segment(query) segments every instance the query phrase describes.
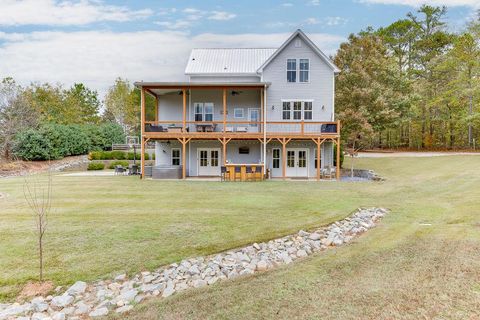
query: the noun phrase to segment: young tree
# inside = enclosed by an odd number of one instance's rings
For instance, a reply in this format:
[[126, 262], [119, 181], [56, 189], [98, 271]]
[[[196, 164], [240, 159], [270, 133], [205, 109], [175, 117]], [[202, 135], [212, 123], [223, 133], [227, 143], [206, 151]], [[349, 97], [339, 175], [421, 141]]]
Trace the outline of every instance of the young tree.
[[91, 90], [84, 85], [80, 83], [76, 83], [68, 90], [64, 90], [64, 97], [65, 103], [68, 107], [68, 110], [71, 110], [73, 115], [72, 124], [95, 124], [99, 122], [100, 118], [99, 112], [100, 108], [100, 102], [98, 99], [98, 95], [96, 91]]
[[2, 152], [0, 156], [7, 160], [10, 160], [15, 137], [20, 131], [37, 126], [37, 113], [30, 108], [23, 93], [23, 89], [11, 78], [4, 78], [0, 84], [0, 145]]
[[24, 195], [25, 199], [33, 213], [35, 224], [35, 231], [37, 239], [37, 244], [39, 259], [39, 281], [43, 281], [44, 265], [44, 238], [46, 230], [47, 230], [48, 218], [51, 208], [52, 192], [52, 174], [49, 168], [46, 178], [46, 181], [42, 181], [46, 177], [42, 175], [37, 175], [25, 176], [24, 185]]
[[137, 113], [139, 108], [135, 105], [132, 93], [133, 88], [128, 81], [120, 78], [117, 78], [114, 85], [109, 90], [105, 99], [105, 112], [104, 116], [110, 117], [114, 119], [116, 123], [120, 124], [124, 129], [126, 135], [133, 131], [135, 127], [139, 122], [137, 117]]

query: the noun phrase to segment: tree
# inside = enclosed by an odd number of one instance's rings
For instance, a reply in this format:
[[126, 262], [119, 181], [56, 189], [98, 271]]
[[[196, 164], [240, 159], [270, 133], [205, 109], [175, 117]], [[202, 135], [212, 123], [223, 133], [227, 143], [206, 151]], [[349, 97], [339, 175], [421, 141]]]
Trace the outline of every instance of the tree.
[[15, 137], [20, 131], [37, 126], [37, 122], [38, 114], [30, 108], [26, 100], [21, 87], [11, 78], [4, 78], [0, 84], [0, 145], [3, 153], [0, 156], [7, 160], [11, 158], [12, 149], [14, 144]]
[[44, 176], [37, 175], [25, 176], [24, 185], [24, 195], [25, 199], [33, 213], [35, 225], [35, 229], [37, 240], [37, 244], [39, 259], [39, 281], [43, 281], [44, 261], [44, 236], [47, 230], [48, 218], [51, 209], [52, 191], [52, 174], [49, 168], [46, 182], [40, 180], [45, 178]]
[[98, 95], [96, 91], [91, 90], [84, 85], [80, 83], [75, 83], [69, 90], [65, 90], [64, 93], [65, 104], [68, 106], [68, 110], [72, 110], [73, 119], [71, 119], [70, 123], [81, 124], [97, 124], [100, 120], [99, 112], [100, 108], [100, 102], [98, 99]]
[[105, 115], [114, 119], [114, 121], [123, 127], [125, 134], [127, 134], [133, 131], [135, 127], [139, 122], [137, 116], [137, 107], [134, 101], [132, 93], [133, 89], [128, 81], [120, 78], [117, 78], [114, 85], [109, 90], [105, 99]]
[[[394, 126], [408, 105], [408, 101], [405, 100], [405, 94], [408, 90], [408, 84], [405, 80], [395, 69], [396, 64], [393, 58], [389, 56], [381, 38], [371, 33], [364, 33], [360, 35], [350, 35], [348, 42], [342, 44], [335, 57], [335, 63], [343, 71], [337, 76], [336, 87], [336, 110], [339, 118], [342, 122], [342, 136], [346, 137], [350, 136], [349, 128], [354, 126], [351, 122], [360, 119], [362, 123], [367, 123], [372, 132], [378, 133], [387, 128]], [[364, 136], [372, 138], [370, 134]]]

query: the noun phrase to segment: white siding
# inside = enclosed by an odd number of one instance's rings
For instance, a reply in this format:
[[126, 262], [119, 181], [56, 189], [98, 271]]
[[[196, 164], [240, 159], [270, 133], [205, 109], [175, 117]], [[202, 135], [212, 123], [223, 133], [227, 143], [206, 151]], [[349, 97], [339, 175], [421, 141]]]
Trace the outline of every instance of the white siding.
[[[297, 36], [293, 41], [268, 64], [264, 70], [262, 82], [271, 82], [270, 86], [267, 90], [267, 119], [274, 121], [282, 121], [282, 100], [302, 99], [313, 100], [313, 121], [333, 121], [333, 100], [334, 90], [333, 86], [334, 72], [301, 38]], [[309, 83], [300, 83], [297, 75], [297, 83], [287, 83], [286, 62], [288, 58], [297, 59], [309, 58], [310, 62]], [[297, 39], [301, 41], [301, 47], [295, 47], [295, 42]]]

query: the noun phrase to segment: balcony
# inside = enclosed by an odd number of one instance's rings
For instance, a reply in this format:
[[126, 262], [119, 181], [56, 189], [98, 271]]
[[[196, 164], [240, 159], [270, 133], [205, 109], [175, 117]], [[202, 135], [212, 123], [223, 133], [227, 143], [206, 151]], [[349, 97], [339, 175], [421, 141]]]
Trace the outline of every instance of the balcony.
[[165, 138], [177, 138], [181, 137], [198, 138], [217, 138], [221, 137], [238, 138], [262, 138], [265, 130], [267, 137], [276, 137], [280, 136], [285, 137], [305, 138], [320, 137], [337, 137], [339, 134], [339, 122], [303, 121], [267, 121], [265, 126], [264, 122], [241, 121], [145, 121], [145, 136], [158, 139]]

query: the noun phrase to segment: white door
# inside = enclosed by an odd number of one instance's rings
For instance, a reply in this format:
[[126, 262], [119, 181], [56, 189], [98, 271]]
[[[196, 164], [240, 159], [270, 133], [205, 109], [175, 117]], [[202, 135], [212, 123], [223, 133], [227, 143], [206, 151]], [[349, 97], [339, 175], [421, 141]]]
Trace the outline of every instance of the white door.
[[[260, 110], [257, 108], [249, 108], [248, 111], [248, 118], [250, 122], [259, 122], [260, 120]], [[258, 131], [259, 125], [258, 123], [251, 123], [250, 126], [252, 128], [251, 131]]]
[[308, 149], [287, 149], [286, 166], [286, 175], [289, 177], [308, 177]]
[[202, 148], [198, 150], [198, 176], [220, 176], [220, 148]]

